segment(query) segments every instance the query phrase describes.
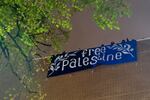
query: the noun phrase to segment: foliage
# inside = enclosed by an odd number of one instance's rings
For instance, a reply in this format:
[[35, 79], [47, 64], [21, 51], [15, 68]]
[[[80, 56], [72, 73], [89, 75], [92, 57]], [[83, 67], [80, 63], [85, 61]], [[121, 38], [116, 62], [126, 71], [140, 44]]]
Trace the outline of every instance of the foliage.
[[[108, 28], [113, 29], [119, 29], [117, 19], [124, 16], [128, 16], [129, 12], [127, 4], [125, 0], [1, 0], [0, 5], [0, 59], [1, 63], [0, 64], [0, 69], [7, 66], [11, 69], [13, 74], [21, 81], [24, 80], [23, 75], [27, 78], [33, 77], [34, 70], [33, 57], [41, 54], [37, 54], [37, 51], [43, 52], [40, 47], [41, 45], [46, 46], [52, 48], [57, 51], [61, 51], [63, 48], [63, 43], [68, 39], [68, 33], [72, 30], [71, 19], [74, 13], [78, 11], [82, 11], [84, 8], [88, 7], [92, 8], [93, 12], [93, 18], [99, 27], [102, 29]], [[26, 89], [30, 91], [27, 84], [28, 80], [22, 83], [26, 88]], [[17, 64], [16, 62], [17, 59]]]

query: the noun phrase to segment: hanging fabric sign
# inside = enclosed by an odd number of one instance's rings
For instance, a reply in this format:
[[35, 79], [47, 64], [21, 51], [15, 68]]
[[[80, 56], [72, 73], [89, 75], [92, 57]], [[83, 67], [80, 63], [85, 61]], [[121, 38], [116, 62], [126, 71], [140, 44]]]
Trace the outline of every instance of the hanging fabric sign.
[[137, 44], [136, 40], [123, 40], [122, 42], [118, 43], [112, 43], [109, 45], [101, 45], [100, 47], [92, 48], [81, 50], [74, 51], [72, 52], [64, 53], [53, 56], [51, 62], [52, 62], [48, 71], [48, 73], [47, 77], [49, 77], [64, 74], [72, 72], [74, 72], [91, 68], [95, 67], [99, 65], [117, 64], [123, 63], [132, 62], [137, 60]]

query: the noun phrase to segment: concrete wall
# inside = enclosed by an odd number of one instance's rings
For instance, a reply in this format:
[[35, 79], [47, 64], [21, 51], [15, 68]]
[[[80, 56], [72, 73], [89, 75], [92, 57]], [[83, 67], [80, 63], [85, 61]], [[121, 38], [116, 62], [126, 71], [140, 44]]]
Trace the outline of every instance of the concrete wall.
[[85, 48], [94, 47], [99, 45], [103, 43], [109, 43], [112, 41], [119, 41], [123, 39], [130, 38], [137, 39], [141, 38], [150, 37], [150, 14], [149, 10], [150, 8], [149, 3], [150, 5], [150, 0], [129, 0], [129, 3], [131, 7], [132, 13], [131, 17], [129, 18], [123, 18], [119, 20], [121, 28], [121, 30], [119, 31], [111, 31], [109, 30], [103, 31], [97, 27], [97, 26], [93, 20], [92, 17], [92, 11], [91, 13], [90, 9], [86, 9], [85, 11], [75, 14], [72, 21], [73, 25], [73, 31], [71, 32], [69, 40], [67, 45], [66, 46], [66, 50], [69, 51], [74, 50], [80, 48]]

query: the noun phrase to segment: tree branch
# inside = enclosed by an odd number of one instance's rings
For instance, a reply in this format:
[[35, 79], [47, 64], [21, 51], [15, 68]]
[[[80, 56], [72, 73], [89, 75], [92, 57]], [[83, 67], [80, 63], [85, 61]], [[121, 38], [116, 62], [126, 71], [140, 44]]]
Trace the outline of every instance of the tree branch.
[[20, 82], [21, 80], [23, 85], [24, 87], [25, 85], [25, 89], [30, 93], [39, 93], [36, 91], [34, 91], [30, 89], [24, 81], [22, 81], [23, 80], [14, 69], [11, 63], [9, 63], [11, 71], [18, 79]]
[[36, 43], [46, 46], [51, 47], [51, 44], [44, 43], [36, 40]]
[[32, 69], [32, 67], [30, 63], [31, 61], [30, 60], [32, 59], [28, 59], [28, 57], [24, 52], [17, 42], [13, 37], [14, 36], [10, 35], [12, 34], [6, 31], [6, 27], [1, 23], [0, 23], [3, 28], [7, 34], [11, 39], [13, 41], [17, 48], [25, 59], [28, 65], [28, 71], [30, 72]]

